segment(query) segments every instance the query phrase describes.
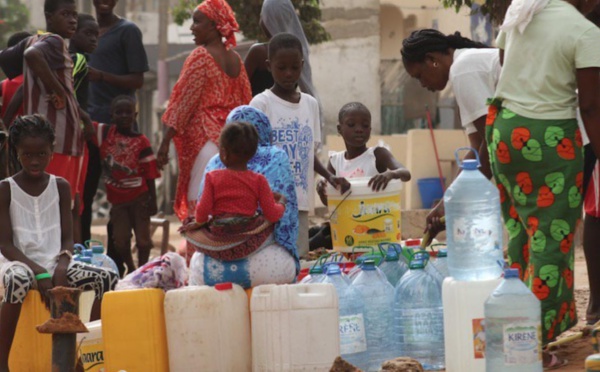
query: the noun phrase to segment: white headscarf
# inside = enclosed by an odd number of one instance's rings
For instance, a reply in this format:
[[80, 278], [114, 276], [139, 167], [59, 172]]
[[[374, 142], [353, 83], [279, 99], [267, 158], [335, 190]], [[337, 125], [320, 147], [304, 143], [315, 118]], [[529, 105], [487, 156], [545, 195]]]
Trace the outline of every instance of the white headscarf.
[[294, 8], [290, 0], [264, 0], [262, 7], [260, 17], [269, 32], [272, 36], [284, 32], [292, 34], [298, 38], [302, 44], [304, 63], [299, 83], [300, 90], [318, 99], [316, 93], [315, 89], [312, 83], [312, 75], [309, 57], [309, 45], [303, 30], [302, 26]]
[[516, 28], [521, 33], [523, 33], [527, 26], [531, 21], [534, 15], [538, 13], [548, 4], [549, 0], [513, 0], [507, 11], [504, 21], [500, 28], [503, 32], [508, 32]]

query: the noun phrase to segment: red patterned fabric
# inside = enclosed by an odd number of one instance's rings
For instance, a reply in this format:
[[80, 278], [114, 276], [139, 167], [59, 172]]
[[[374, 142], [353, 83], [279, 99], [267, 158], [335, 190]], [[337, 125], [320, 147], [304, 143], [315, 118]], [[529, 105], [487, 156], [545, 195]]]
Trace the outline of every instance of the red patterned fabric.
[[179, 176], [174, 207], [177, 216], [182, 220], [192, 214], [196, 205], [196, 200], [187, 202], [187, 192], [195, 159], [200, 151], [209, 140], [217, 144], [221, 130], [230, 111], [241, 105], [248, 104], [252, 97], [249, 81], [240, 57], [240, 74], [234, 78], [227, 75], [204, 47], [197, 47], [186, 60], [178, 80], [173, 89], [167, 109], [162, 118], [164, 124], [171, 127], [177, 132], [173, 140], [177, 151], [179, 170]]
[[234, 33], [239, 31], [239, 26], [235, 18], [234, 13], [228, 3], [224, 0], [206, 0], [196, 8], [204, 14], [216, 24], [216, 27], [219, 32], [225, 39], [225, 45], [227, 49], [236, 46], [236, 41]]

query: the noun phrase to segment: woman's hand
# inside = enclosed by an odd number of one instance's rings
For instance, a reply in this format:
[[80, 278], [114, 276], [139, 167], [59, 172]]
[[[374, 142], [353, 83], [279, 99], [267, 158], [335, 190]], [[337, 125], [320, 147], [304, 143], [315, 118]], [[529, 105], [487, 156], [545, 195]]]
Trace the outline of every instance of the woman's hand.
[[157, 164], [158, 168], [162, 170], [164, 166], [168, 163], [169, 159], [168, 153], [169, 154], [170, 141], [165, 138], [164, 138], [161, 143], [157, 152]]
[[445, 221], [441, 221], [445, 214], [445, 210], [443, 200], [441, 200], [429, 213], [426, 218], [426, 227], [424, 233], [428, 233], [428, 241], [422, 243], [427, 247], [431, 242], [438, 234], [446, 229]]
[[275, 192], [273, 192], [273, 194], [274, 198], [277, 203], [285, 205], [287, 201], [287, 200], [283, 194]]
[[191, 221], [185, 222], [189, 219], [185, 219], [187, 220], [184, 220], [182, 225], [178, 230], [179, 233], [186, 233], [184, 232], [195, 230], [203, 226], [203, 224], [200, 224], [196, 222], [192, 219]]

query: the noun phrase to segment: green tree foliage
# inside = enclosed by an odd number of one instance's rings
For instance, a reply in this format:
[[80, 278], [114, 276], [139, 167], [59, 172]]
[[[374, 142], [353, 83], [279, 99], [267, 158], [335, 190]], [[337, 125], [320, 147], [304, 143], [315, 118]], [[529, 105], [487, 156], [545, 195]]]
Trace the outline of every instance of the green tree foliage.
[[0, 0], [0, 43], [1, 41], [0, 49], [4, 48], [9, 37], [14, 33], [20, 31], [25, 31], [29, 21], [29, 12], [26, 6], [18, 0]]
[[501, 24], [504, 18], [507, 9], [510, 4], [511, 0], [440, 0], [444, 7], [449, 8], [454, 8], [457, 12], [464, 6], [470, 8], [474, 4], [480, 5], [479, 11], [485, 15], [489, 15], [492, 22], [496, 25]]
[[[312, 44], [317, 44], [331, 39], [329, 35], [320, 23], [321, 15], [321, 11], [319, 5], [319, 0], [291, 0], [298, 14], [308, 41]], [[265, 37], [259, 26], [261, 8], [263, 0], [227, 0], [234, 11], [241, 30], [246, 38], [265, 41]], [[203, 0], [179, 0], [179, 4], [172, 9], [172, 14], [176, 23], [180, 25], [186, 20], [191, 18], [191, 11]]]

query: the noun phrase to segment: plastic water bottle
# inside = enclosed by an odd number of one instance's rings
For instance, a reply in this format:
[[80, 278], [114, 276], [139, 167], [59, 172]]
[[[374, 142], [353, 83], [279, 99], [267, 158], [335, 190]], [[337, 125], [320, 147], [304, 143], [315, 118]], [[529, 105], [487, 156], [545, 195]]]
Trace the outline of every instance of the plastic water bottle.
[[424, 260], [413, 260], [410, 265], [410, 271], [402, 277], [395, 290], [394, 307], [394, 332], [397, 341], [399, 355], [405, 355], [417, 359], [423, 366], [425, 370], [437, 370], [444, 369], [444, 331], [442, 301], [439, 284], [435, 278], [424, 271]]
[[462, 171], [444, 194], [444, 203], [446, 215], [446, 222], [448, 257], [448, 266], [450, 275], [456, 279], [465, 281], [488, 280], [499, 278], [502, 273], [503, 254], [502, 249], [502, 226], [499, 191], [478, 169], [480, 162], [477, 154], [477, 160], [465, 160], [461, 163], [458, 158], [458, 151], [470, 148], [462, 148], [457, 150], [455, 154]]
[[518, 269], [506, 269], [504, 279], [486, 301], [484, 305], [485, 325], [486, 349], [486, 372], [530, 372], [543, 370], [541, 348], [541, 304], [535, 295], [520, 281]]
[[310, 269], [309, 274], [300, 281], [301, 284], [318, 283], [322, 282], [325, 277], [322, 266], [320, 265], [315, 265]]
[[382, 363], [397, 356], [393, 347], [388, 347], [392, 343], [392, 310], [394, 289], [385, 277], [375, 265], [374, 260], [366, 260], [363, 264], [360, 272], [350, 286], [355, 289], [360, 293], [365, 305], [365, 324], [367, 344], [367, 348], [369, 356], [369, 362], [366, 371], [379, 371]]
[[384, 259], [379, 268], [385, 275], [388, 280], [393, 287], [398, 283], [400, 279], [409, 269], [405, 262], [400, 258], [401, 247], [399, 251], [396, 244], [390, 245], [385, 253]]
[[340, 353], [343, 358], [357, 367], [366, 371], [369, 361], [365, 329], [364, 312], [365, 312], [363, 299], [357, 290], [349, 285], [337, 264], [333, 264], [328, 267], [326, 276], [322, 283], [331, 283], [335, 287], [338, 298], [339, 308]]
[[104, 254], [104, 248], [101, 246], [93, 246], [91, 250], [92, 255], [91, 260], [92, 265], [103, 268], [111, 270], [118, 274], [119, 272], [118, 268], [114, 261], [108, 256]]
[[430, 260], [428, 264], [425, 267], [425, 271], [434, 277], [438, 282], [440, 286], [441, 286], [445, 278], [449, 276], [448, 266], [447, 262], [448, 260], [447, 253], [447, 249], [440, 249], [437, 254], [437, 256], [434, 260]]

